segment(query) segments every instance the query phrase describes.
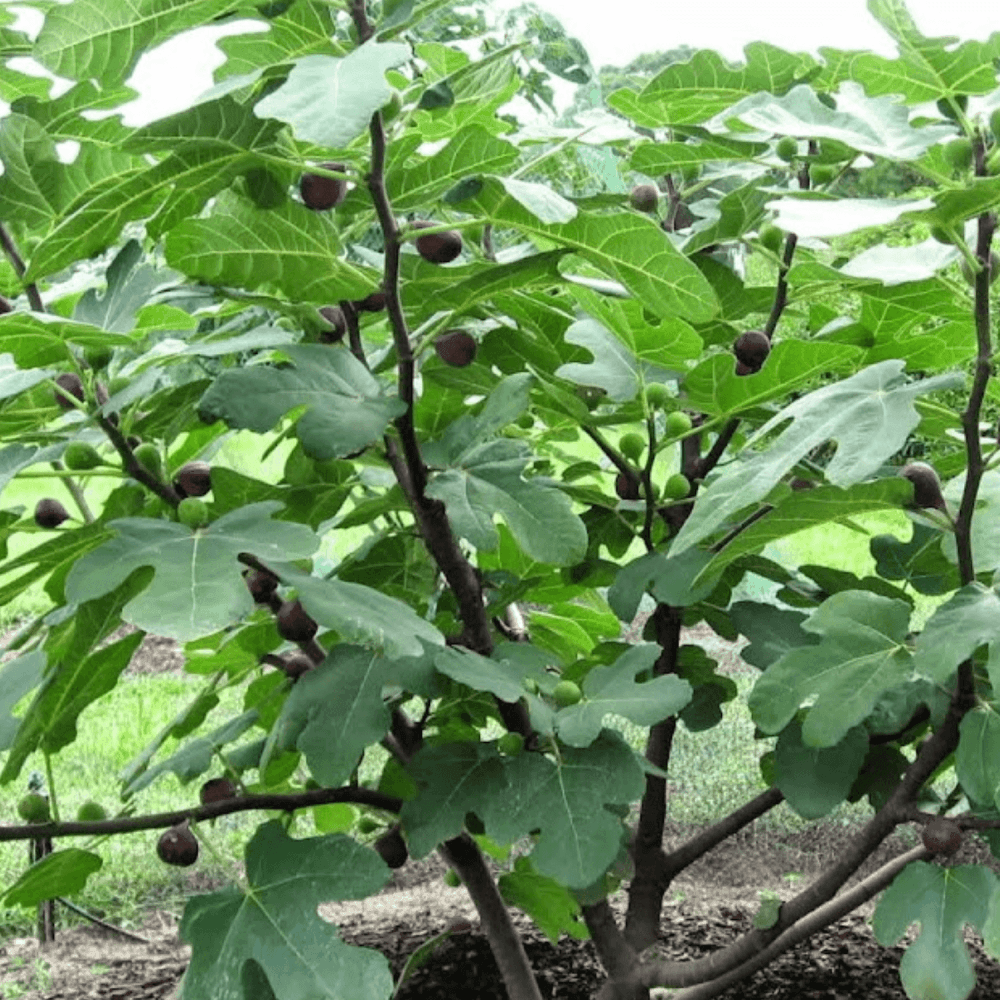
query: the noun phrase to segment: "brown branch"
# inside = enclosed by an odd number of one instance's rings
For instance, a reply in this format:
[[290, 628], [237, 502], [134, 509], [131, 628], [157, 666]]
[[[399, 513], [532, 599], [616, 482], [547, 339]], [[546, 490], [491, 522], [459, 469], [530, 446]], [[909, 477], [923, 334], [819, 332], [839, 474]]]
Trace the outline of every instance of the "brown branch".
[[56, 901], [91, 922], [111, 932], [146, 945], [153, 944], [150, 940], [126, 930], [116, 925], [107, 922], [74, 903], [62, 897], [55, 897]]
[[371, 789], [356, 787], [344, 787], [335, 789], [315, 789], [297, 793], [247, 795], [194, 808], [127, 818], [116, 818], [94, 822], [67, 822], [13, 826], [0, 826], [0, 842], [36, 839], [40, 837], [51, 838], [123, 833], [174, 826], [186, 820], [201, 821], [239, 812], [266, 810], [291, 811], [312, 806], [339, 802], [356, 803], [391, 812], [398, 813], [402, 807], [402, 800]]
[[[0, 243], [18, 277], [23, 278], [27, 269], [25, 264], [8, 230], [4, 224], [0, 223]], [[38, 312], [46, 312], [36, 284], [31, 282], [25, 288], [32, 310]]]
[[797, 243], [797, 234], [789, 233], [786, 238], [783, 257], [779, 269], [774, 301], [767, 321], [763, 330], [770, 340], [773, 335], [787, 302], [787, 274], [792, 262]]
[[[638, 984], [637, 977], [638, 969], [636, 952], [619, 930], [613, 912], [606, 898], [597, 903], [582, 907], [583, 916], [603, 967], [610, 979], [598, 995], [599, 999], [605, 996], [619, 1000], [622, 996], [635, 995]], [[643, 989], [643, 994], [648, 996], [648, 992]]]
[[162, 481], [137, 461], [125, 437], [109, 418], [102, 414], [98, 414], [96, 419], [98, 424], [105, 433], [121, 458], [124, 470], [133, 478], [145, 486], [172, 506], [176, 508], [181, 499], [172, 486]]
[[740, 422], [739, 418], [734, 417], [730, 419], [722, 430], [717, 436], [715, 441], [707, 454], [699, 461], [695, 470], [694, 478], [703, 479], [716, 465], [735, 434]]

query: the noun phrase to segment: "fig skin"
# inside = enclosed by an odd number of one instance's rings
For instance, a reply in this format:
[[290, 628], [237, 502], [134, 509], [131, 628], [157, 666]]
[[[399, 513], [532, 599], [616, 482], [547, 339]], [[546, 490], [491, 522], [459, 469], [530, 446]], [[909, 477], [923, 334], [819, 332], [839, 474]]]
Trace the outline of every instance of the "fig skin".
[[[347, 181], [316, 174], [306, 173], [300, 178], [300, 191], [304, 204], [309, 208], [315, 211], [323, 211], [331, 209], [339, 205], [346, 195], [347, 187]], [[342, 172], [346, 171], [346, 165], [342, 163], [326, 162], [319, 165], [325, 169]]]
[[[456, 229], [418, 237], [415, 242], [417, 251], [426, 261], [436, 264], [444, 264], [452, 261], [460, 255], [462, 248], [462, 237]], [[438, 224], [430, 221], [421, 221], [410, 224], [416, 229], [433, 227]]]
[[740, 335], [733, 344], [733, 350], [737, 360], [752, 372], [758, 372], [763, 365], [771, 350], [770, 338], [762, 331], [750, 330]]
[[206, 781], [200, 788], [200, 801], [202, 805], [206, 805], [217, 802], [224, 801], [237, 797], [239, 793], [237, 787], [229, 778], [218, 777]]
[[175, 489], [184, 497], [202, 497], [211, 491], [211, 481], [210, 476], [211, 466], [206, 462], [194, 461], [186, 464], [179, 469], [173, 483]]
[[35, 508], [34, 517], [36, 523], [40, 528], [52, 529], [57, 527], [69, 518], [69, 513], [61, 502], [53, 498], [44, 498], [39, 500]]
[[267, 605], [274, 594], [279, 583], [278, 578], [269, 573], [254, 569], [246, 574], [245, 581], [255, 603]]
[[930, 820], [924, 827], [922, 834], [922, 841], [925, 848], [935, 854], [951, 855], [957, 852], [963, 843], [963, 834], [961, 828], [953, 820], [939, 816]]
[[158, 840], [157, 847], [157, 854], [161, 861], [174, 866], [185, 867], [192, 865], [197, 861], [199, 850], [198, 840], [185, 824], [180, 824], [165, 831]]
[[308, 672], [314, 669], [314, 665], [311, 659], [303, 654], [293, 654], [285, 658], [283, 668], [284, 672], [290, 679], [294, 681]]
[[656, 211], [659, 199], [659, 191], [653, 184], [642, 184], [634, 186], [630, 194], [630, 203], [636, 210], [647, 213], [652, 213]]
[[458, 329], [446, 331], [435, 340], [434, 345], [438, 357], [445, 363], [454, 367], [466, 367], [474, 361], [477, 349], [477, 342], [469, 333], [463, 330]]
[[376, 851], [390, 868], [397, 869], [405, 865], [408, 859], [408, 849], [400, 830], [399, 824], [395, 824], [375, 840], [373, 846]]
[[300, 601], [284, 601], [276, 615], [276, 621], [279, 634], [286, 640], [294, 642], [308, 642], [314, 637], [318, 629], [318, 625], [305, 611]]
[[[55, 380], [56, 384], [66, 393], [74, 397], [82, 403], [85, 398], [84, 389], [81, 379], [76, 373], [70, 372], [58, 375]], [[67, 411], [77, 408], [57, 390], [53, 390], [55, 401], [60, 408]]]
[[356, 310], [360, 312], [378, 312], [383, 311], [386, 307], [386, 292], [382, 289], [378, 289], [370, 293], [366, 298], [354, 302], [353, 304]]
[[910, 462], [903, 466], [898, 473], [901, 477], [909, 479], [913, 483], [914, 491], [913, 503], [915, 507], [946, 510], [945, 502], [941, 491], [940, 482], [936, 472], [932, 466], [923, 462]]
[[321, 331], [320, 338], [321, 343], [335, 343], [341, 341], [347, 330], [347, 323], [342, 309], [338, 306], [326, 306], [319, 309], [320, 315], [331, 324], [330, 329]]

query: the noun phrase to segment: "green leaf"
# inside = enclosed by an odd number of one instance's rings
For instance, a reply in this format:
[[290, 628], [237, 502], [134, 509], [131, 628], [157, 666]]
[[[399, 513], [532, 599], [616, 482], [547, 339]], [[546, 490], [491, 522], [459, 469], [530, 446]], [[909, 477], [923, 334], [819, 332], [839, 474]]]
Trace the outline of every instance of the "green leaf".
[[259, 117], [273, 118], [291, 125], [297, 138], [321, 147], [336, 149], [345, 148], [367, 129], [372, 116], [391, 98], [392, 90], [385, 78], [385, 71], [405, 63], [411, 55], [409, 46], [401, 43], [379, 43], [371, 41], [340, 58], [323, 55], [308, 55], [297, 59], [285, 82], [256, 105], [254, 111]]
[[998, 889], [998, 879], [987, 867], [971, 865], [946, 867], [915, 860], [902, 871], [880, 898], [872, 922], [875, 938], [885, 946], [897, 945], [914, 921], [921, 927], [916, 940], [908, 946], [900, 963], [900, 977], [907, 995], [918, 1000], [963, 1000], [971, 994], [976, 982], [975, 971], [965, 941], [966, 925], [980, 932], [985, 925], [990, 904]]
[[845, 730], [838, 742], [819, 747], [805, 743], [799, 723], [796, 719], [781, 732], [775, 751], [776, 783], [791, 807], [805, 819], [817, 819], [828, 814], [839, 804], [845, 800], [860, 771], [868, 749], [868, 736], [866, 730], [860, 726]]
[[268, 563], [310, 556], [318, 546], [317, 536], [306, 526], [274, 521], [268, 516], [280, 508], [277, 502], [253, 504], [225, 515], [198, 532], [176, 523], [143, 518], [120, 519], [109, 524], [118, 536], [77, 561], [66, 580], [66, 596], [71, 601], [88, 600], [109, 592], [140, 566], [152, 566], [155, 574], [149, 587], [125, 606], [121, 618], [141, 628], [185, 642], [229, 626], [251, 611], [254, 605], [241, 575], [240, 553], [249, 552]]
[[912, 660], [905, 643], [912, 608], [903, 601], [890, 599], [865, 591], [843, 591], [825, 600], [802, 625], [808, 631], [823, 636], [819, 644], [792, 649], [773, 662], [756, 682], [748, 703], [755, 721], [765, 734], [782, 731], [802, 705], [808, 705], [801, 735], [808, 746], [823, 748], [837, 744], [849, 730], [869, 716], [880, 696], [912, 675]]
[[[972, 556], [977, 572], [997, 569], [1000, 565], [1000, 478], [1000, 471], [988, 469], [982, 475], [976, 497], [976, 507], [971, 527], [971, 538]], [[966, 474], [964, 470], [943, 485], [942, 492], [951, 510], [956, 512], [960, 504], [965, 485]], [[958, 563], [957, 548], [953, 533], [948, 533], [941, 539], [941, 552], [952, 563]]]
[[[875, 561], [878, 575], [888, 580], [900, 580], [924, 595], [938, 595], [953, 592], [960, 584], [957, 567], [946, 559], [941, 550], [942, 531], [914, 521], [911, 540], [904, 543], [893, 535], [877, 535], [870, 540], [870, 551]], [[975, 517], [972, 524], [974, 533], [977, 522]]]
[[683, 608], [697, 603], [709, 595], [716, 585], [716, 578], [703, 580], [696, 588], [691, 587], [696, 577], [701, 578], [703, 569], [712, 559], [711, 553], [698, 549], [689, 549], [679, 556], [667, 556], [658, 552], [650, 552], [626, 564], [619, 569], [608, 592], [609, 603], [622, 622], [634, 621], [643, 594], [649, 592], [661, 603]]
[[1000, 777], [997, 772], [996, 762], [1000, 753], [1000, 719], [992, 706], [976, 707], [964, 716], [960, 724], [960, 741], [956, 753], [956, 773], [963, 789], [973, 800], [1000, 807]]
[[544, 224], [507, 192], [501, 178], [484, 177], [482, 187], [473, 197], [460, 203], [462, 210], [484, 215], [496, 223], [515, 227], [532, 236], [546, 239], [575, 250], [596, 267], [620, 282], [653, 313], [662, 317], [681, 316], [693, 322], [710, 320], [717, 308], [714, 292], [700, 271], [676, 249], [656, 223], [633, 212], [592, 215], [580, 211], [571, 222]]
[[389, 878], [389, 870], [374, 851], [339, 833], [297, 841], [289, 838], [277, 820], [260, 826], [246, 847], [246, 889], [230, 886], [210, 895], [195, 896], [188, 901], [180, 927], [181, 938], [192, 945], [191, 962], [184, 976], [182, 996], [187, 1000], [210, 996], [219, 1000], [245, 1000], [239, 972], [247, 960], [255, 960], [279, 998], [308, 996], [327, 999], [362, 995], [373, 1000], [392, 996], [393, 979], [386, 958], [373, 950], [346, 945], [337, 936], [336, 929], [317, 914], [318, 904], [331, 900], [362, 899], [378, 891]]
[[[933, 681], [945, 684], [961, 662], [969, 658], [980, 645], [988, 644], [992, 646], [1000, 640], [1000, 597], [995, 590], [974, 581], [962, 588], [947, 601], [936, 608], [917, 639], [914, 655], [914, 668], [917, 673]], [[1000, 678], [991, 671], [991, 682], [996, 686]]]
[[521, 684], [522, 670], [518, 664], [503, 660], [492, 659], [460, 647], [448, 647], [437, 652], [434, 657], [435, 669], [456, 681], [476, 690], [487, 691], [504, 701], [515, 702], [525, 693]]
[[640, 726], [649, 727], [681, 711], [692, 699], [692, 686], [676, 675], [664, 675], [638, 684], [636, 677], [639, 673], [650, 671], [662, 649], [654, 643], [642, 643], [632, 647], [609, 666], [594, 667], [587, 675], [583, 686], [585, 701], [559, 711], [555, 718], [556, 729], [563, 742], [574, 747], [590, 746], [601, 732], [603, 719], [609, 713], [623, 716]]
[[505, 903], [509, 906], [515, 906], [528, 914], [553, 945], [557, 945], [561, 932], [579, 940], [589, 939], [589, 932], [582, 918], [580, 906], [568, 890], [553, 879], [538, 874], [534, 869], [529, 858], [520, 857], [515, 860], [513, 871], [499, 876], [498, 887]]
[[325, 304], [346, 299], [363, 299], [378, 285], [378, 278], [345, 261], [336, 230], [326, 219], [290, 199], [276, 208], [262, 209], [228, 191], [217, 198], [212, 211], [207, 217], [182, 221], [168, 233], [165, 244], [166, 261], [189, 276], [211, 284], [229, 285], [253, 291], [265, 284], [274, 286], [292, 301]]
[[13, 715], [13, 710], [24, 697], [39, 685], [42, 679], [47, 660], [43, 651], [38, 648], [9, 661], [0, 668], [0, 752], [6, 751], [13, 743], [21, 723], [21, 718]]
[[923, 394], [956, 384], [951, 376], [939, 376], [908, 383], [902, 379], [903, 361], [883, 361], [839, 382], [824, 386], [792, 402], [760, 427], [746, 442], [747, 450], [779, 426], [789, 424], [765, 450], [733, 462], [698, 495], [692, 513], [673, 542], [672, 552], [677, 554], [709, 535], [738, 511], [761, 500], [804, 457], [815, 448], [833, 439], [838, 447], [825, 469], [828, 480], [836, 486], [849, 486], [872, 475], [901, 448], [921, 418], [912, 402]]
[[250, 366], [224, 371], [199, 402], [199, 410], [226, 422], [229, 426], [263, 432], [271, 430], [286, 413], [298, 407], [307, 407], [297, 423], [297, 433], [307, 454], [320, 460], [344, 456], [368, 446], [381, 438], [391, 420], [405, 412], [405, 405], [398, 397], [385, 394], [381, 385], [347, 349], [317, 344], [301, 344], [282, 348], [292, 361], [293, 367]]
[[98, 871], [103, 865], [102, 859], [94, 853], [76, 848], [69, 848], [52, 852], [34, 864], [9, 887], [3, 897], [4, 903], [7, 907], [20, 906], [30, 907], [55, 898], [75, 895], [85, 887], [88, 877]]

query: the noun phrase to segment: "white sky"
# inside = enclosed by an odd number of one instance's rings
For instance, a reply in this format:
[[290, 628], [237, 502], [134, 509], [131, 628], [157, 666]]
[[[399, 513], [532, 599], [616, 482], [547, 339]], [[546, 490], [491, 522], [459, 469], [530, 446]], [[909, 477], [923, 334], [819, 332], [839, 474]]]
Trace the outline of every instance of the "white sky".
[[[820, 46], [851, 49], [869, 49], [889, 57], [897, 55], [893, 42], [867, 11], [865, 0], [834, 0], [824, 3], [807, 0], [688, 0], [685, 4], [666, 0], [617, 0], [611, 4], [594, 0], [536, 0], [539, 6], [558, 16], [568, 33], [581, 39], [597, 68], [606, 64], [622, 65], [643, 52], [663, 50], [686, 44], [696, 48], [713, 48], [729, 60], [741, 60], [743, 47], [750, 41], [764, 40], [792, 51], [816, 52]], [[182, 109], [212, 84], [211, 71], [224, 60], [214, 41], [228, 34], [240, 33], [261, 22], [241, 22], [185, 33], [143, 57], [130, 82], [144, 97], [125, 109], [125, 123], [137, 125]], [[1000, 17], [991, 0], [908, 0], [908, 7], [924, 35], [984, 40], [1000, 28]], [[22, 11], [26, 27], [41, 19], [35, 11]], [[515, 0], [493, 0], [505, 7], [515, 6]]]

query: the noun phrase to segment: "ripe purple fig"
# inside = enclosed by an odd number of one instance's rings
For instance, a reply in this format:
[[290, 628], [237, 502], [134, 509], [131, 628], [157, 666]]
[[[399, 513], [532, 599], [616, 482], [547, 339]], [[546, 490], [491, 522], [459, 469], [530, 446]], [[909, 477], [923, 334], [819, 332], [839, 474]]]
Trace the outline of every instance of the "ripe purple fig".
[[268, 604], [280, 581], [273, 574], [259, 570], [252, 569], [245, 576], [245, 581], [255, 603]]
[[374, 841], [373, 847], [391, 869], [397, 869], [403, 866], [408, 860], [408, 849], [400, 830], [399, 824], [395, 824]]
[[279, 634], [286, 640], [294, 642], [308, 642], [314, 637], [318, 629], [318, 625], [305, 611], [300, 601], [284, 601], [276, 616], [276, 621]]
[[326, 306], [319, 309], [320, 315], [330, 324], [330, 328], [323, 330], [320, 334], [320, 341], [324, 343], [335, 343], [340, 341], [344, 336], [347, 330], [347, 323], [342, 309], [338, 306]]
[[199, 844], [197, 839], [186, 824], [180, 824], [165, 831], [161, 836], [157, 844], [157, 854], [162, 861], [168, 864], [181, 867], [186, 867], [194, 864], [198, 857], [199, 851]]
[[963, 843], [963, 834], [961, 828], [953, 820], [939, 816], [930, 820], [925, 826], [922, 833], [922, 840], [925, 848], [935, 854], [951, 855], [957, 852]]
[[35, 522], [39, 527], [50, 529], [57, 527], [69, 518], [69, 513], [61, 502], [53, 498], [44, 498], [38, 501], [34, 513]]
[[651, 213], [655, 212], [658, 204], [659, 196], [659, 191], [653, 184], [642, 184], [634, 186], [630, 194], [630, 202], [633, 208], [646, 213]]
[[475, 357], [477, 349], [477, 341], [465, 330], [457, 329], [446, 331], [435, 340], [434, 345], [436, 353], [443, 362], [454, 367], [465, 367], [472, 363]]
[[946, 505], [941, 491], [940, 482], [936, 472], [932, 466], [923, 462], [909, 462], [899, 470], [899, 475], [913, 483], [914, 491], [913, 503], [916, 507], [946, 510]]
[[74, 405], [67, 399], [63, 393], [68, 394], [83, 402], [85, 397], [83, 385], [79, 376], [73, 372], [59, 374], [55, 380], [56, 385], [64, 392], [54, 391], [55, 401], [60, 408], [67, 411], [75, 409]]
[[229, 778], [219, 777], [207, 780], [200, 789], [200, 804], [205, 805], [234, 798], [239, 794], [237, 787]]
[[740, 335], [733, 344], [733, 350], [739, 363], [752, 372], [759, 371], [770, 352], [771, 348], [770, 338], [762, 331], [750, 330]]
[[[346, 195], [347, 181], [318, 174], [306, 173], [300, 178], [300, 191], [304, 204], [309, 208], [317, 211], [328, 210], [335, 207], [341, 203]], [[320, 164], [324, 169], [341, 172], [347, 170], [344, 163], [327, 162]]]
[[[448, 263], [458, 257], [462, 249], [462, 238], [459, 232], [454, 230], [449, 230], [418, 237], [415, 242], [418, 253], [428, 262], [438, 264]], [[437, 223], [429, 221], [420, 221], [411, 223], [413, 228], [424, 228], [435, 227]]]
[[362, 300], [355, 301], [353, 304], [356, 310], [360, 312], [379, 312], [385, 309], [386, 305], [386, 291], [379, 289], [370, 294]]
[[195, 461], [186, 464], [179, 469], [175, 477], [173, 485], [177, 492], [184, 496], [200, 497], [206, 495], [212, 489], [210, 475], [211, 467], [207, 462]]

